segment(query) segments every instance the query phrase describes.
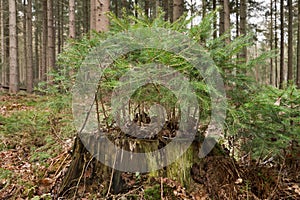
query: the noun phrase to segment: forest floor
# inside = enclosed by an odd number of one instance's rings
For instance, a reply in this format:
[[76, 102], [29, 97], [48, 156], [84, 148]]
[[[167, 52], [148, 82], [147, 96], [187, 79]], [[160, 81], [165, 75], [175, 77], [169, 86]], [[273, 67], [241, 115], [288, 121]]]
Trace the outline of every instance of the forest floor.
[[[57, 188], [71, 161], [71, 153], [74, 140], [75, 132], [72, 122], [72, 112], [69, 98], [58, 96], [43, 96], [22, 94], [12, 95], [0, 93], [0, 195], [0, 199], [52, 199]], [[299, 159], [300, 146], [291, 148], [292, 153], [287, 153], [284, 160], [277, 163], [271, 162], [263, 164], [255, 161], [246, 163], [237, 161], [230, 157], [205, 157], [201, 163], [194, 164], [191, 170], [192, 181], [188, 188], [169, 178], [163, 177], [151, 178], [147, 175], [123, 174], [122, 178], [126, 179], [126, 189], [119, 194], [108, 194], [106, 199], [193, 199], [197, 200], [204, 199], [300, 199], [300, 163]], [[73, 199], [98, 199], [104, 194], [95, 193], [94, 194], [83, 181], [78, 186], [76, 195]], [[82, 175], [86, 178], [90, 176], [87, 172]], [[102, 190], [99, 185], [98, 190]]]

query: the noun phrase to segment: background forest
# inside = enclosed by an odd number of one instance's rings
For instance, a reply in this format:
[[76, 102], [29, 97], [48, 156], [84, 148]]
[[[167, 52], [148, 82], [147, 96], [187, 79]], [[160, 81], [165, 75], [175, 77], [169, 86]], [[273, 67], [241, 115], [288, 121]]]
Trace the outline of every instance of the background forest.
[[[0, 156], [0, 199], [47, 199], [63, 197], [67, 198], [120, 199], [300, 199], [300, 194], [300, 143], [300, 1], [220, 0], [199, 1], [195, 0], [113, 0], [94, 0], [86, 1], [68, 0], [0, 0], [1, 57], [0, 70]], [[210, 155], [204, 159], [195, 158], [198, 152], [190, 148], [185, 155], [168, 168], [147, 174], [124, 173], [105, 167], [97, 162], [90, 153], [85, 150], [74, 127], [72, 113], [72, 90], [78, 72], [90, 50], [112, 36], [125, 32], [138, 30], [140, 28], [165, 28], [184, 34], [195, 42], [201, 45], [213, 60], [224, 81], [227, 101], [227, 113], [224, 128], [221, 132], [222, 136]], [[162, 50], [146, 49], [132, 52], [117, 59], [105, 73], [105, 78], [101, 80], [95, 97], [98, 122], [114, 138], [119, 133], [112, 116], [110, 97], [120, 77], [134, 66], [141, 67], [146, 64], [154, 62], [170, 66], [188, 77], [196, 92], [197, 98], [201, 105], [198, 118], [203, 122], [199, 127], [197, 138], [202, 138], [208, 128], [211, 102], [205, 81], [185, 59]], [[163, 138], [171, 139], [178, 123], [179, 114], [175, 96], [163, 87], [155, 85], [148, 85], [138, 90], [132, 97], [131, 113], [133, 118], [136, 114], [149, 113], [149, 106], [157, 101], [166, 108], [166, 123], [160, 136], [151, 138], [164, 145]], [[136, 119], [140, 126], [148, 121], [142, 117]], [[172, 38], [165, 39], [172, 42]], [[90, 141], [96, 136], [91, 136]]]

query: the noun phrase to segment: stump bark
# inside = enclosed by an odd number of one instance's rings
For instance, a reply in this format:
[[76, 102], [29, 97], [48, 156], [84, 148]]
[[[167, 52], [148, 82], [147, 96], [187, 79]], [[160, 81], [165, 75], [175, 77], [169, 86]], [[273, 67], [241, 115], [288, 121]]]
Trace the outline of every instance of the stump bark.
[[[89, 145], [93, 147], [94, 151], [90, 152], [86, 149], [80, 138], [76, 137], [72, 154], [72, 161], [58, 191], [58, 197], [74, 197], [82, 185], [86, 191], [101, 193], [101, 197], [109, 193], [120, 193], [129, 187], [125, 185], [124, 175], [128, 177], [130, 173], [122, 172], [111, 168], [103, 164], [96, 159], [99, 152], [106, 148], [95, 135], [89, 136]], [[203, 137], [198, 136], [193, 142], [184, 154], [173, 163], [159, 170], [149, 173], [149, 177], [167, 177], [177, 181], [187, 188], [191, 181], [191, 176], [190, 172], [193, 164], [199, 161], [199, 150], [203, 141]], [[162, 143], [159, 139], [153, 140], [144, 140], [129, 138], [119, 138], [117, 143], [122, 144], [122, 148], [128, 151], [141, 152], [149, 152], [161, 148]], [[213, 150], [213, 154], [222, 155], [223, 152], [218, 144]], [[140, 164], [146, 164], [142, 162], [152, 163], [156, 160], [140, 161]], [[129, 145], [133, 142], [137, 142], [133, 150]], [[108, 154], [107, 157], [101, 159], [112, 159]], [[174, 148], [174, 153], [176, 153], [176, 148]], [[139, 163], [130, 163], [134, 165]], [[179, 143], [177, 147], [181, 147]]]

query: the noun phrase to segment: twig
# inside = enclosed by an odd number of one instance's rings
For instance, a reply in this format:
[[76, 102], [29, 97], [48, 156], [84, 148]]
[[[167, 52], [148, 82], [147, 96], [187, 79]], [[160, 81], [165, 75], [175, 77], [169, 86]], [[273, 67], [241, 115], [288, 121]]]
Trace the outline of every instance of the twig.
[[161, 176], [161, 199], [163, 200], [164, 199], [163, 194], [163, 178]]
[[112, 184], [114, 173], [115, 166], [118, 153], [118, 149], [116, 152], [116, 153], [113, 165], [111, 175], [110, 181], [108, 189], [106, 196], [107, 198], [109, 196]]
[[[86, 171], [91, 162], [95, 156], [98, 156], [98, 154], [95, 154], [95, 155], [91, 157], [91, 158], [87, 164], [85, 171]], [[86, 186], [85, 188], [86, 184], [86, 176], [84, 179], [84, 187], [83, 194], [85, 192]]]
[[[80, 182], [84, 174], [84, 172], [85, 172], [88, 165], [87, 165], [89, 162], [88, 163], [84, 165], [83, 169], [79, 178], [77, 182], [77, 185], [75, 186], [75, 190], [73, 198], [74, 200], [76, 197], [77, 193]], [[86, 155], [84, 155], [84, 163], [86, 163]], [[93, 160], [93, 157], [92, 158]]]

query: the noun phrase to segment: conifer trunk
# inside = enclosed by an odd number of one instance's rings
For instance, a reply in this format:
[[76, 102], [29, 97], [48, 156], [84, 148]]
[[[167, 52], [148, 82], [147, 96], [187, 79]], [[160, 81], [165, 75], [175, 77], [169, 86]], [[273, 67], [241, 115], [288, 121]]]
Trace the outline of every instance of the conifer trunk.
[[9, 92], [14, 94], [18, 92], [19, 90], [19, 74], [18, 70], [17, 51], [17, 29], [16, 10], [16, 1], [14, 0], [9, 0], [9, 48], [10, 53], [9, 62], [10, 66], [9, 87]]

